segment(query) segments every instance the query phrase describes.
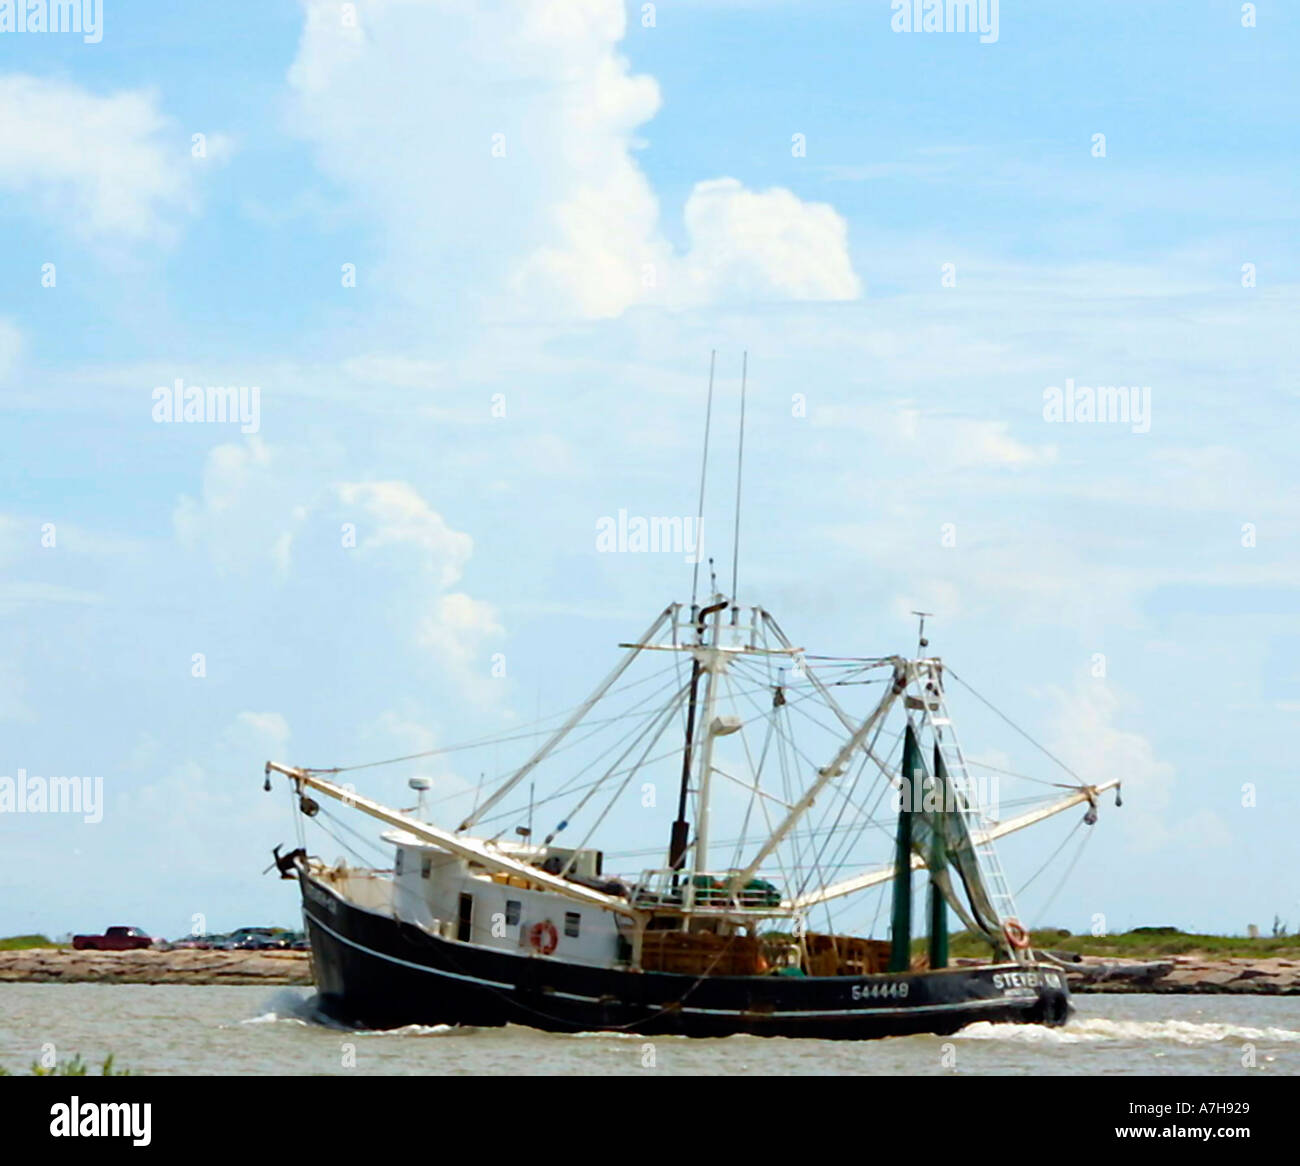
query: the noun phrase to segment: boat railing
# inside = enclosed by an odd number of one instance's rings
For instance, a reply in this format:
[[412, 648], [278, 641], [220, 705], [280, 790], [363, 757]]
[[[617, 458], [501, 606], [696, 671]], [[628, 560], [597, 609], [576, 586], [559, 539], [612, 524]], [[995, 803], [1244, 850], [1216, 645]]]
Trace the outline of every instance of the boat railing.
[[632, 904], [639, 907], [687, 910], [698, 913], [715, 912], [721, 914], [750, 913], [766, 915], [781, 914], [782, 895], [778, 888], [766, 880], [753, 878], [733, 891], [732, 886], [738, 870], [718, 872], [687, 872], [670, 868], [643, 871], [632, 893]]

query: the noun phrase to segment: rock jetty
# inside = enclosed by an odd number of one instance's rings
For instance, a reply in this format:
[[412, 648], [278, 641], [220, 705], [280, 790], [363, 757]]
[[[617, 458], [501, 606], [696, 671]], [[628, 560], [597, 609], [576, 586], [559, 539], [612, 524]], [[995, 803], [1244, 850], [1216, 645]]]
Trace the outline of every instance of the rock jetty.
[[150, 984], [311, 985], [310, 953], [290, 950], [245, 951], [185, 950], [164, 951], [148, 949], [119, 952], [85, 951], [56, 948], [33, 948], [0, 952], [0, 982], [20, 982]]

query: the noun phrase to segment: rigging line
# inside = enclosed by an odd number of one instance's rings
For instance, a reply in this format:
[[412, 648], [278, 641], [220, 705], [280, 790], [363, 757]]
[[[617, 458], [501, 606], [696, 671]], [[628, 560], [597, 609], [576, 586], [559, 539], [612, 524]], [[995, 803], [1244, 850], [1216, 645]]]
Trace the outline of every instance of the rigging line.
[[[662, 853], [663, 846], [655, 846], [634, 849], [602, 850], [606, 857], [612, 859], [624, 859], [642, 857]], [[718, 773], [746, 789], [753, 789], [739, 779], [719, 768]], [[807, 837], [815, 837], [826, 833], [828, 828], [819, 826], [805, 832]], [[718, 840], [719, 847], [733, 846], [737, 840], [734, 836]], [[780, 801], [776, 794], [764, 793], [763, 796], [768, 800]]]
[[[676, 693], [680, 677], [679, 673], [658, 688], [646, 695], [620, 714], [597, 722], [585, 722], [580, 730], [575, 728], [575, 736], [552, 750], [548, 760], [588, 743], [603, 729], [610, 724], [635, 717], [657, 716], [661, 710], [657, 707], [648, 709], [644, 707], [660, 700], [667, 693]], [[616, 738], [568, 778], [545, 802], [588, 786], [577, 783], [579, 779], [619, 747], [621, 738]], [[669, 671], [677, 672], [675, 668], [667, 668], [656, 674], [661, 676]]]
[[1068, 773], [1081, 785], [1087, 784], [1079, 775], [1021, 728], [976, 691], [949, 667], [945, 666], [945, 671], [960, 683], [980, 701], [1027, 740]]
[[[758, 769], [750, 765], [754, 780], [742, 819], [739, 838], [735, 841], [731, 867], [739, 867], [741, 853], [748, 835], [749, 824], [755, 804], [760, 795], [761, 770], [766, 758], [767, 749], [772, 737], [770, 720], [765, 729], [763, 745], [760, 755], [760, 761]], [[743, 742], [745, 747], [746, 759], [750, 761], [747, 741]]]
[[[690, 684], [683, 686], [672, 706], [665, 710], [657, 729], [647, 742], [639, 760], [629, 768], [623, 782], [618, 787], [577, 848], [559, 873], [559, 877], [566, 878], [577, 860], [580, 851], [586, 849], [592, 837], [620, 798], [635, 775], [643, 768], [650, 750], [672, 722], [677, 704], [684, 700]], [[631, 752], [634, 743], [628, 747], [627, 753]]]
[[969, 766], [974, 766], [1007, 776], [1058, 789], [1077, 789], [1077, 787], [1068, 783], [1053, 782], [1000, 768], [968, 757], [965, 762]]
[[[577, 816], [619, 765], [629, 756], [647, 734], [651, 734], [645, 753], [653, 746], [673, 719], [678, 706], [688, 690], [688, 686], [684, 685], [677, 692], [668, 706], [650, 719], [637, 735], [632, 739], [610, 768], [593, 786], [547, 837], [545, 845], [549, 844], [570, 819]], [[645, 762], [644, 753], [640, 760], [628, 770], [623, 786]]]
[[[354, 848], [344, 839], [332, 831], [323, 823], [317, 821], [317, 827], [361, 863], [364, 869], [378, 869], [369, 865], [376, 861], [364, 855]], [[372, 847], [382, 856], [385, 852], [372, 841], [350, 830], [353, 834], [367, 846]], [[341, 828], [350, 829], [338, 819], [330, 815], [330, 821]], [[325, 814], [323, 808], [320, 813]]]
[[[764, 737], [757, 764], [751, 754], [748, 737], [742, 728], [740, 735], [746, 761], [753, 776], [752, 791], [741, 826], [741, 838], [736, 844], [734, 852], [735, 865], [739, 864], [741, 851], [747, 837], [749, 823], [756, 800], [760, 795], [763, 771], [773, 731], [772, 718], [770, 714], [762, 718], [764, 723]], [[735, 690], [732, 677], [729, 673], [726, 677], [727, 690], [732, 694], [733, 706], [735, 703]]]
[[[868, 810], [854, 802], [853, 796], [870, 760], [874, 765], [874, 759], [864, 755], [860, 760], [852, 783], [847, 791], [837, 790], [842, 796], [842, 802], [833, 825], [823, 840], [814, 859], [820, 867], [828, 866], [828, 852], [835, 840], [834, 835], [839, 829], [845, 809], [851, 806], [859, 816], [867, 815], [858, 827], [856, 835], [844, 838], [839, 844], [839, 855], [831, 870], [836, 873], [847, 861], [849, 853], [871, 825], [878, 824], [884, 830], [884, 824], [875, 822], [875, 807]], [[886, 793], [893, 788], [890, 782], [882, 781], [875, 801], [877, 806]], [[823, 887], [830, 882], [829, 875], [821, 875]], [[799, 888], [799, 895], [806, 891], [806, 885]]]
[[1060, 880], [1045, 903], [1040, 907], [1037, 913], [1040, 920], [1046, 913], [1068, 879], [1092, 836], [1092, 831], [1088, 830], [1082, 837], [1079, 846]]
[[1083, 824], [1080, 818], [1065, 836], [1063, 840], [1047, 859], [1025, 882], [1015, 893], [1017, 900], [1028, 888], [1052, 863], [1071, 840], [1074, 834]]
[[702, 524], [711, 419], [716, 349], [711, 350], [708, 392], [706, 410], [706, 421], [700, 480], [699, 500], [697, 510], [696, 543], [695, 561], [693, 570], [691, 607], [693, 616], [697, 601], [698, 579], [700, 560], [702, 556]]
[[[820, 729], [838, 739], [843, 739], [843, 726], [833, 727], [827, 724], [816, 717], [803, 706], [811, 702], [816, 707], [826, 708], [831, 711], [816, 687], [810, 687], [802, 692], [795, 692], [787, 698], [786, 704], [798, 711]], [[738, 663], [750, 664], [752, 661], [738, 661]], [[784, 689], [789, 685], [782, 685]]]
[[[322, 806], [318, 811], [316, 818], [324, 817], [339, 829], [347, 832], [360, 844], [371, 849], [382, 858], [387, 857], [387, 851], [372, 837], [363, 833], [333, 813]], [[342, 839], [336, 839], [341, 843]], [[326, 829], [322, 824], [321, 828]]]
[[301, 795], [295, 788], [295, 783], [289, 781], [286, 785], [289, 796], [292, 818], [295, 822], [295, 833], [299, 848], [305, 848], [305, 825], [303, 820], [306, 816], [299, 812], [301, 804]]
[[[810, 756], [798, 747], [793, 738], [793, 733], [783, 734], [778, 730], [779, 735], [786, 739], [793, 753], [797, 755], [804, 763], [815, 770], [819, 766]], [[744, 697], [756, 708], [758, 716], [766, 716], [765, 712], [752, 697], [751, 693], [742, 691], [738, 694]], [[788, 701], [782, 707], [788, 709], [792, 703]], [[753, 692], [764, 691], [763, 687], [754, 690]]]
[[[555, 757], [588, 741], [606, 726], [644, 714], [642, 706], [658, 698], [673, 687], [673, 677], [668, 683], [653, 691], [619, 714], [597, 721], [585, 722], [583, 726], [585, 732], [552, 750], [551, 757]], [[543, 802], [562, 796], [567, 793], [587, 788], [574, 782], [617, 748], [618, 744], [616, 740], [575, 773], [570, 775], [570, 779]], [[432, 807], [464, 797], [471, 791], [465, 788], [432, 800], [428, 804]], [[661, 677], [672, 669], [665, 668], [656, 673], [655, 677]], [[503, 814], [491, 815], [488, 820], [493, 820]]]
[[[522, 808], [511, 809], [507, 808], [483, 819], [484, 822], [495, 822], [518, 814]], [[680, 755], [681, 749], [677, 748], [648, 759], [647, 765], [656, 763], [662, 760]], [[535, 801], [533, 806], [538, 807], [558, 799], [564, 793], [558, 792]], [[625, 771], [617, 771], [595, 780], [599, 782], [605, 780], [607, 776], [621, 776]], [[563, 792], [571, 793], [576, 791], [568, 790]], [[577, 788], [584, 789], [589, 786], [583, 786]], [[587, 785], [597, 784], [594, 782]]]
[[[861, 814], [863, 810], [853, 802], [852, 797], [866, 769], [867, 758], [863, 757], [852, 785], [846, 793], [834, 823], [826, 833], [816, 859], [819, 866], [826, 869], [821, 875], [824, 886], [841, 870], [854, 846], [866, 831], [871, 819], [860, 823], [857, 827], [856, 836], [848, 836], [839, 841], [837, 854], [831, 851], [835, 833], [839, 831], [844, 812], [850, 805]], [[883, 796], [886, 789], [890, 788], [888, 783], [882, 783], [879, 796]]]
[[[868, 809], [857, 805], [858, 812], [865, 815], [858, 829], [856, 837], [846, 839], [837, 860], [831, 867], [831, 873], [836, 876], [848, 864], [850, 855], [854, 847], [866, 834], [869, 829], [880, 829], [887, 841], [892, 841], [889, 827], [891, 823], [877, 816], [880, 804], [893, 787], [891, 782], [886, 781], [881, 783], [874, 802]], [[887, 753], [891, 756], [897, 747], [898, 736]]]
[[[618, 748], [622, 738], [615, 740], [575, 773], [561, 786], [551, 794], [535, 802], [537, 806], [548, 803], [568, 794], [589, 788], [591, 783], [577, 784], [577, 779], [587, 772]], [[564, 751], [575, 747], [588, 741], [596, 733], [592, 732], [580, 738], [558, 748], [551, 753], [553, 757]], [[486, 822], [497, 821], [519, 811], [507, 808], [481, 819]], [[651, 760], [656, 761], [680, 755], [685, 746], [679, 746]], [[668, 690], [672, 682], [641, 701], [634, 708], [644, 704]], [[610, 721], [631, 716], [630, 712]], [[741, 695], [750, 696], [749, 692], [741, 689]], [[463, 796], [466, 791], [462, 791], [458, 796]], [[646, 715], [643, 709], [641, 716]]]
[[[815, 846], [813, 824], [791, 830], [790, 841], [795, 862], [803, 866], [803, 848], [805, 844], [810, 847]], [[806, 764], [815, 767], [814, 763], [794, 744], [792, 736], [788, 737], [778, 730], [778, 739], [784, 744], [788, 744], [792, 752], [804, 760]], [[787, 801], [793, 800], [788, 771], [785, 767], [785, 756], [783, 748], [778, 754], [782, 762], [783, 786]], [[859, 769], [858, 780], [864, 770], [866, 760], [870, 759], [888, 780], [889, 774], [887, 768], [883, 767], [874, 755], [864, 758]], [[877, 743], [885, 728], [885, 724], [882, 720], [868, 748], [875, 754]], [[865, 832], [868, 826], [876, 826], [887, 833], [883, 824], [870, 818], [859, 829], [859, 838]], [[877, 798], [877, 805], [887, 789], [893, 786], [887, 779], [881, 786], [880, 794]], [[901, 731], [893, 740], [890, 749], [891, 754], [901, 736]], [[863, 814], [863, 808], [853, 803], [850, 796], [849, 801], [859, 813]], [[846, 795], [843, 790], [836, 788], [836, 792], [842, 797]], [[843, 861], [847, 861], [846, 854]]]
[[[608, 724], [616, 721], [649, 715], [653, 718], [661, 711], [657, 704], [665, 693], [676, 692], [674, 685], [681, 677], [673, 676], [667, 683], [649, 693], [624, 712], [599, 724], [592, 723], [584, 724], [581, 731], [572, 739], [552, 750], [550, 756], [552, 758], [571, 750], [591, 740]], [[617, 737], [614, 741], [573, 774], [556, 792], [561, 795], [573, 787], [573, 783], [617, 748], [621, 739]], [[656, 704], [648, 710], [644, 706]]]
[[827, 884], [822, 872], [823, 861], [834, 839], [834, 833], [842, 819], [845, 808], [850, 802], [850, 796], [865, 769], [866, 760], [865, 756], [858, 765], [855, 777], [840, 806], [833, 825], [830, 827], [831, 833], [826, 834], [819, 847], [810, 837], [809, 842], [812, 861], [810, 872], [798, 889], [800, 895], [805, 891], [809, 877], [815, 877], [821, 886]]
[[[316, 774], [340, 773], [383, 766], [462, 750], [482, 747], [491, 744], [500, 744], [544, 735], [550, 730], [543, 728], [535, 728], [530, 731], [507, 735], [491, 735], [439, 748], [383, 760], [346, 766], [328, 767], [304, 767], [305, 772]], [[675, 667], [675, 663], [619, 688], [611, 689], [606, 698], [612, 697], [616, 692], [625, 692], [636, 686], [663, 676]], [[527, 726], [540, 726], [567, 715], [580, 706], [576, 705], [528, 723]], [[585, 727], [599, 726], [614, 722], [629, 714], [625, 713], [596, 722], [585, 722]]]
[[[822, 868], [825, 866], [845, 812], [850, 806], [860, 816], [864, 809], [854, 801], [854, 796], [866, 770], [868, 761], [873, 761], [868, 752], [858, 759], [853, 779], [846, 790], [838, 779], [828, 788], [841, 799], [832, 824], [827, 831], [825, 824], [834, 802], [829, 803], [816, 825], [826, 831], [821, 843], [814, 851], [814, 863], [824, 886], [828, 880], [822, 875]], [[844, 855], [846, 850], [851, 848], [856, 839], [848, 837], [839, 843], [840, 855]], [[882, 721], [871, 744], [873, 748], [884, 726]], [[892, 786], [886, 781], [881, 784], [881, 794]], [[810, 846], [814, 846], [811, 828], [809, 834]], [[801, 886], [798, 891], [801, 895], [807, 886]], [[865, 823], [859, 830], [859, 837], [865, 828]]]
[[739, 548], [744, 437], [747, 370], [747, 350], [742, 357], [742, 375], [739, 440], [737, 471], [736, 505], [733, 546], [733, 577], [731, 595], [733, 606], [737, 601], [738, 555]]

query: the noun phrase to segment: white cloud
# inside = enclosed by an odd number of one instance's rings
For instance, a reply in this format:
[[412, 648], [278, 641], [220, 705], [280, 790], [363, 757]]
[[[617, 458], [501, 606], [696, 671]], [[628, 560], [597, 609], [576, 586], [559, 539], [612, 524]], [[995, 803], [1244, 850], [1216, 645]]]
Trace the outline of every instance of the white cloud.
[[450, 586], [459, 579], [464, 565], [472, 553], [473, 542], [469, 535], [451, 529], [439, 514], [432, 510], [413, 487], [401, 481], [344, 483], [337, 488], [339, 499], [345, 505], [359, 508], [371, 521], [358, 524], [359, 549], [363, 551], [397, 545], [415, 546], [423, 552], [427, 569], [442, 587]]
[[1175, 845], [1222, 847], [1231, 843], [1233, 837], [1224, 822], [1208, 808], [1193, 808], [1175, 798], [1175, 767], [1159, 757], [1150, 740], [1138, 731], [1118, 727], [1121, 708], [1119, 697], [1109, 685], [1099, 680], [1082, 681], [1072, 691], [1050, 690], [1058, 705], [1050, 747], [1086, 782], [1094, 784], [1118, 778], [1123, 782], [1122, 824], [1136, 851], [1148, 852]]
[[[416, 622], [417, 643], [431, 652], [439, 666], [461, 673], [487, 675], [486, 666], [475, 668], [483, 640], [504, 634], [493, 607], [462, 592], [445, 591], [459, 580], [473, 549], [473, 541], [467, 534], [453, 530], [410, 484], [398, 481], [346, 483], [336, 488], [340, 502], [361, 512], [356, 516], [358, 551], [364, 555], [382, 551], [394, 556], [393, 570], [410, 573], [403, 565], [402, 555], [414, 551], [419, 555], [421, 572], [429, 578], [430, 585], [418, 585], [423, 610]], [[430, 590], [444, 592], [427, 597]]]
[[[19, 75], [0, 76], [0, 107], [6, 111], [0, 122], [0, 189], [31, 196], [33, 209], [83, 238], [99, 239], [107, 235], [133, 240], [170, 237], [177, 217], [194, 209], [190, 152], [171, 122], [160, 112], [155, 93], [127, 92], [101, 97], [71, 83]], [[226, 152], [226, 144], [219, 139], [220, 152]]]
[[293, 484], [287, 481], [272, 449], [255, 436], [245, 442], [218, 445], [210, 451], [204, 465], [200, 497], [181, 496], [172, 515], [177, 538], [187, 547], [205, 549], [219, 569], [226, 571], [256, 570], [268, 561], [281, 581], [290, 574], [292, 541], [307, 511], [294, 503]]
[[473, 666], [479, 644], [486, 638], [501, 636], [504, 632], [491, 605], [459, 592], [438, 597], [429, 613], [421, 620], [419, 628], [420, 641], [440, 660], [457, 669], [468, 670]]
[[726, 299], [851, 300], [861, 295], [861, 284], [853, 270], [847, 248], [847, 223], [829, 204], [803, 202], [788, 190], [776, 188], [761, 193], [748, 190], [736, 179], [726, 178], [697, 183], [685, 206], [685, 222], [692, 246], [682, 262], [690, 290], [686, 298], [700, 303]]
[[813, 424], [838, 428], [854, 427], [873, 440], [888, 438], [893, 448], [908, 450], [939, 473], [962, 469], [997, 469], [1045, 466], [1057, 461], [1057, 447], [1051, 444], [1029, 445], [1012, 437], [1006, 421], [954, 416], [935, 410], [920, 410], [908, 404], [883, 403], [879, 405], [832, 405], [816, 407], [813, 412]]
[[281, 713], [244, 711], [239, 713], [227, 734], [228, 741], [234, 747], [256, 754], [264, 754], [269, 758], [276, 759], [286, 756], [290, 730], [285, 718]]
[[805, 203], [788, 190], [750, 191], [731, 177], [697, 183], [684, 208], [689, 249], [677, 255], [661, 230], [659, 201], [635, 158], [637, 132], [660, 108], [659, 87], [652, 77], [634, 74], [617, 50], [626, 30], [622, 0], [538, 0], [488, 11], [462, 1], [358, 3], [358, 28], [345, 25], [333, 0], [309, 0], [305, 28], [289, 78], [295, 97], [293, 116], [297, 130], [316, 143], [320, 167], [360, 194], [389, 236], [389, 278], [418, 300], [434, 296], [433, 279], [460, 278], [469, 295], [490, 303], [509, 290], [534, 310], [595, 318], [617, 316], [638, 303], [680, 307], [748, 300], [827, 300], [856, 298], [861, 287], [849, 261], [845, 221], [829, 205]]

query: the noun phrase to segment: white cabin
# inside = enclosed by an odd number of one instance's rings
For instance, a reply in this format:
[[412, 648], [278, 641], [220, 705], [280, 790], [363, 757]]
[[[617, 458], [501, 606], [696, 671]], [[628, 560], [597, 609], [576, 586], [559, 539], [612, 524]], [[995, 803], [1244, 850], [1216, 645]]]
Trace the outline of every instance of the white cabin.
[[[630, 943], [621, 933], [618, 915], [598, 907], [563, 898], [553, 892], [529, 889], [519, 877], [494, 872], [425, 842], [402, 830], [393, 830], [382, 835], [395, 849], [392, 909], [394, 917], [443, 938], [508, 952], [605, 967], [631, 959]], [[592, 876], [599, 874], [598, 853], [581, 852], [574, 869]], [[572, 851], [556, 851], [555, 856], [569, 862]]]

